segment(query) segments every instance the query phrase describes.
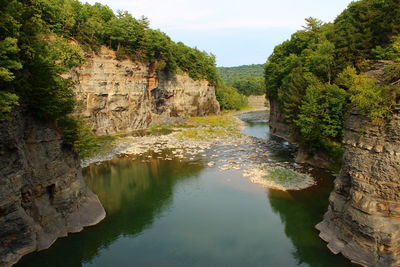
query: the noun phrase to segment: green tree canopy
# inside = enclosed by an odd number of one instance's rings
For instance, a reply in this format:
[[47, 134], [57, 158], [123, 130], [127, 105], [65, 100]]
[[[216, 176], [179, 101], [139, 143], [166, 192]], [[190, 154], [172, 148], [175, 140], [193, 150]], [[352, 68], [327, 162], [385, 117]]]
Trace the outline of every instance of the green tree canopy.
[[265, 74], [267, 96], [278, 100], [283, 108], [284, 117], [291, 128], [293, 135], [298, 137], [307, 147], [321, 147], [328, 142], [341, 142], [343, 127], [343, 118], [349, 107], [355, 108], [373, 120], [389, 117], [396, 95], [400, 90], [395, 84], [400, 76], [400, 64], [395, 62], [385, 68], [386, 85], [379, 84], [375, 79], [366, 77], [359, 73], [368, 65], [368, 59], [400, 60], [400, 0], [361, 0], [351, 3], [345, 11], [337, 17], [334, 23], [325, 24], [314, 18], [308, 18], [303, 29], [293, 34], [290, 39], [275, 47], [273, 54], [269, 57], [265, 65]]

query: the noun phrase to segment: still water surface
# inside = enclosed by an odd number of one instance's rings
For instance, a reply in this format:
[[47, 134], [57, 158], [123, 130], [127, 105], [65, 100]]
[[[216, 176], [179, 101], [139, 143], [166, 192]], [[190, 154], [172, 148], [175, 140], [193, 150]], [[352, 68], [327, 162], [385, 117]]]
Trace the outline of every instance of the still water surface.
[[[318, 232], [313, 228], [321, 219], [328, 205], [328, 197], [333, 185], [333, 177], [326, 172], [313, 170], [313, 174], [318, 181], [317, 185], [302, 191], [283, 192], [265, 189], [251, 183], [236, 170], [220, 172], [217, 168], [208, 168], [203, 160], [187, 161], [152, 159], [148, 162], [126, 158], [120, 158], [98, 165], [87, 167], [84, 171], [87, 184], [99, 197], [107, 212], [107, 218], [98, 225], [86, 229], [82, 232], [59, 240], [48, 250], [28, 255], [22, 259], [18, 266], [216, 266], [351, 266], [345, 258], [331, 254], [323, 241], [318, 238]], [[260, 113], [253, 113], [241, 117], [250, 124], [243, 133], [262, 138], [269, 138], [266, 121], [258, 120]]]

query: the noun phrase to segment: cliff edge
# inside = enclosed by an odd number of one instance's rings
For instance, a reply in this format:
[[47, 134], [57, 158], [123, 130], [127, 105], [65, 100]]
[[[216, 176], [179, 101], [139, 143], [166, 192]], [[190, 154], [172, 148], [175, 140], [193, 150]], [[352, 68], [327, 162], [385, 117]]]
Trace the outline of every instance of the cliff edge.
[[344, 154], [342, 170], [339, 176], [335, 181], [335, 188], [330, 197], [329, 209], [321, 223], [316, 226], [320, 233], [320, 237], [328, 242], [328, 246], [333, 253], [341, 253], [354, 262], [364, 266], [400, 266], [400, 134], [400, 118], [399, 109], [392, 119], [377, 125], [372, 124], [368, 119], [358, 113], [352, 112], [347, 119], [345, 125], [346, 132], [344, 140]]
[[95, 135], [111, 135], [121, 132], [128, 132], [146, 128], [156, 116], [182, 117], [187, 116], [201, 116], [219, 113], [219, 105], [215, 95], [215, 87], [205, 80], [194, 80], [185, 73], [174, 75], [169, 75], [162, 71], [156, 72], [154, 64], [138, 62], [128, 59], [118, 60], [114, 51], [103, 46], [98, 53], [93, 53], [86, 56], [86, 64], [72, 71], [69, 78], [75, 82], [75, 90], [78, 106], [77, 112], [90, 124]]
[[82, 231], [83, 227], [96, 224], [105, 217], [105, 212], [96, 195], [85, 185], [82, 176], [79, 158], [76, 154], [62, 145], [62, 137], [51, 124], [35, 120], [32, 116], [18, 112], [14, 112], [12, 121], [0, 121], [0, 226], [0, 266], [10, 266], [15, 263], [24, 255], [34, 251], [48, 248], [57, 238], [65, 236], [69, 233]]

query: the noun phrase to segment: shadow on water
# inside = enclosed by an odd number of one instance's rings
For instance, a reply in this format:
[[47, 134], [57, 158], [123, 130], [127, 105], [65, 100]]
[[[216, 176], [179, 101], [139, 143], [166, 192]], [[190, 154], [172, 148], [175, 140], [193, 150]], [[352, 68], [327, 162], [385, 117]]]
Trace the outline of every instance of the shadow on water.
[[273, 190], [269, 190], [268, 195], [269, 202], [273, 211], [279, 215], [281, 221], [284, 226], [286, 236], [290, 239], [296, 250], [293, 252], [293, 256], [297, 261], [297, 265], [306, 264], [312, 267], [324, 267], [328, 266], [337, 267], [356, 266], [340, 255], [334, 255], [328, 250], [324, 241], [318, 237], [319, 232], [315, 229], [315, 225], [320, 222], [328, 206], [328, 198], [330, 193], [333, 188], [333, 179], [332, 175], [326, 172], [319, 170], [315, 170], [311, 173], [317, 180], [317, 185], [301, 191], [293, 191], [285, 192]]
[[97, 256], [101, 250], [107, 249], [114, 241], [122, 237], [133, 237], [139, 234], [152, 225], [153, 221], [167, 209], [171, 203], [175, 185], [181, 181], [189, 178], [194, 179], [204, 167], [201, 163], [188, 164], [187, 162], [167, 161], [152, 159], [146, 164], [127, 158], [119, 158], [97, 166], [94, 165], [84, 169], [87, 184], [99, 197], [107, 213], [106, 218], [101, 223], [82, 232], [58, 240], [51, 249], [25, 256], [16, 266], [81, 266]]
[[245, 122], [246, 122], [246, 127], [240, 132], [243, 134], [260, 139], [269, 140], [280, 144], [280, 149], [276, 150], [276, 148], [270, 155], [271, 159], [277, 161], [290, 162], [294, 162], [293, 154], [295, 147], [291, 145], [284, 139], [274, 135], [270, 135], [270, 130], [268, 124], [268, 111], [255, 111], [253, 112], [249, 112], [237, 115], [239, 118]]

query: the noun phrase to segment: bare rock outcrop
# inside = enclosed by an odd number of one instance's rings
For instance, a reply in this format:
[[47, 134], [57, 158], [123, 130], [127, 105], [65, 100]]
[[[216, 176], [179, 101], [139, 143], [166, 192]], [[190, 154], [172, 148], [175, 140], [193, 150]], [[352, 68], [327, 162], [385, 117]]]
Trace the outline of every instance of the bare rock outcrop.
[[270, 108], [270, 116], [269, 121], [270, 133], [277, 136], [285, 139], [292, 142], [295, 142], [294, 138], [290, 135], [290, 128], [288, 124], [285, 120], [283, 113], [283, 109], [282, 105], [277, 98], [269, 98]]
[[51, 124], [37, 121], [31, 116], [16, 111], [12, 120], [0, 122], [0, 260], [0, 266], [9, 266], [15, 263], [24, 255], [34, 251], [48, 248], [58, 237], [66, 236], [68, 233], [79, 232], [86, 226], [94, 225], [105, 217], [105, 212], [96, 195], [86, 187], [81, 174], [80, 160], [76, 154], [62, 145], [62, 137]]
[[174, 117], [201, 116], [212, 114], [218, 114], [220, 107], [215, 95], [215, 87], [209, 84], [209, 82], [205, 80], [196, 81], [192, 79], [187, 75], [183, 75], [169, 76], [161, 73], [158, 77], [158, 86], [152, 92], [152, 109], [154, 114], [164, 115]]
[[377, 125], [370, 122], [364, 117], [356, 113], [351, 113], [345, 124], [346, 133], [344, 140], [344, 154], [342, 170], [335, 182], [335, 188], [330, 197], [329, 211], [324, 215], [324, 220], [316, 226], [320, 233], [320, 237], [328, 242], [328, 246], [333, 253], [341, 253], [354, 262], [364, 266], [400, 266], [400, 116], [397, 112], [391, 120]]
[[149, 125], [153, 118], [159, 115], [172, 116], [198, 116], [219, 113], [219, 105], [215, 96], [215, 87], [205, 80], [195, 81], [186, 74], [169, 76], [162, 72], [156, 72], [153, 65], [133, 61], [128, 59], [117, 61], [115, 52], [103, 46], [98, 53], [87, 57], [87, 62], [81, 67], [73, 71], [70, 78], [76, 83], [75, 88], [76, 95], [79, 106], [78, 111], [92, 126], [93, 132], [97, 135], [111, 135], [120, 132], [128, 132], [145, 128]]
[[265, 93], [264, 95], [251, 95], [247, 97], [248, 104], [249, 106], [262, 107], [266, 107], [267, 105], [267, 101]]

